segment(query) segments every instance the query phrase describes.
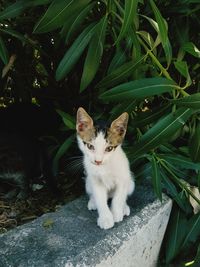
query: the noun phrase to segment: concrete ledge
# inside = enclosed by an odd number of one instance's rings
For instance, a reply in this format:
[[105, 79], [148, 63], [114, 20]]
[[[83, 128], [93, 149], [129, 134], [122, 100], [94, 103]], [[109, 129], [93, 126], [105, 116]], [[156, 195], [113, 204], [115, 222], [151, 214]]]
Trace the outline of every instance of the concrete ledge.
[[155, 198], [150, 186], [146, 185], [145, 186], [136, 188], [136, 190], [129, 202], [131, 209], [131, 215], [125, 219], [122, 223], [115, 224], [115, 227], [109, 230], [102, 230], [96, 226], [97, 212], [90, 212], [86, 209], [87, 205], [87, 197], [82, 197], [64, 206], [58, 211], [54, 213], [49, 213], [44, 215], [32, 222], [12, 230], [7, 233], [0, 236], [0, 266], [5, 267], [75, 267], [89, 266], [108, 267], [112, 266], [127, 267], [151, 267], [156, 266], [159, 251], [168, 220], [171, 209], [172, 201], [164, 195], [162, 204]]

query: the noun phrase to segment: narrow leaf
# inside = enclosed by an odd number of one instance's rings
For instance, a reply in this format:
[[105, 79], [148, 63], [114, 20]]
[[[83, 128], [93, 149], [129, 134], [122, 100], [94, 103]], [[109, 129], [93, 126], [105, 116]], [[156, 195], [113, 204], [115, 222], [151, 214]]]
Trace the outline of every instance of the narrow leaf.
[[74, 130], [76, 127], [75, 121], [74, 117], [73, 117], [67, 113], [65, 112], [60, 110], [56, 110], [59, 115], [61, 116], [64, 123], [68, 128]]
[[63, 25], [68, 17], [72, 14], [78, 10], [82, 10], [90, 1], [91, 0], [70, 0], [60, 1], [54, 0], [49, 7], [46, 12], [34, 27], [34, 33], [42, 33], [46, 32], [51, 31], [58, 28]]
[[160, 169], [158, 164], [155, 158], [156, 157], [152, 157], [151, 161], [152, 167], [152, 177], [153, 187], [156, 194], [160, 201], [162, 201], [162, 189], [161, 182]]
[[91, 24], [86, 28], [85, 28], [72, 45], [67, 51], [60, 63], [56, 71], [56, 80], [60, 80], [64, 78], [71, 70], [78, 60], [91, 39], [93, 33], [96, 26], [95, 24]]
[[137, 157], [147, 152], [152, 149], [154, 149], [162, 144], [168, 140], [170, 136], [172, 136], [178, 129], [184, 125], [188, 118], [192, 115], [193, 111], [190, 110], [190, 109], [180, 108], [175, 112], [170, 114], [161, 119], [149, 130], [142, 136], [138, 143], [135, 144], [132, 148], [132, 156]]
[[186, 210], [183, 202], [175, 186], [170, 180], [167, 175], [163, 172], [161, 172], [163, 186], [167, 191], [167, 192], [173, 199], [181, 209], [185, 212], [186, 212]]
[[101, 19], [99, 23], [96, 26], [96, 30], [92, 38], [89, 46], [87, 55], [85, 60], [82, 77], [81, 78], [80, 90], [81, 92], [88, 86], [95, 76], [96, 73], [100, 64], [102, 55], [103, 53], [103, 49], [106, 31], [107, 23], [107, 16], [105, 16], [105, 17]]
[[[152, 37], [149, 32], [143, 31], [138, 31], [137, 34], [142, 37], [143, 40], [148, 44], [150, 49], [152, 50], [156, 47], [154, 45], [155, 43]], [[154, 53], [156, 56], [156, 52], [154, 49]]]
[[176, 165], [177, 166], [181, 167], [183, 169], [189, 169], [196, 170], [200, 170], [200, 163], [195, 163], [191, 161], [189, 157], [187, 157], [179, 155], [175, 154], [177, 155], [170, 155], [164, 154], [163, 156], [162, 154], [162, 159], [163, 159], [172, 163]]
[[156, 121], [165, 114], [168, 113], [169, 113], [170, 107], [169, 105], [162, 106], [164, 107], [153, 108], [155, 109], [144, 111], [138, 112], [137, 116], [134, 119], [132, 123], [133, 126], [136, 127], [143, 127], [148, 125]]
[[199, 267], [200, 265], [200, 243], [198, 246], [197, 253], [194, 260], [194, 265], [193, 263], [192, 267]]
[[168, 32], [166, 24], [166, 22], [162, 16], [159, 10], [155, 4], [153, 0], [150, 0], [150, 3], [155, 16], [156, 20], [158, 24], [159, 32], [159, 34], [161, 38], [161, 43], [162, 41], [163, 45], [165, 45], [167, 41]]
[[195, 242], [200, 236], [200, 213], [199, 213], [195, 215], [189, 220], [187, 229], [189, 230], [182, 244], [181, 249], [181, 250], [188, 249], [191, 245], [195, 243]]
[[95, 2], [92, 3], [87, 6], [82, 10], [79, 12], [78, 12], [77, 16], [74, 17], [73, 20], [69, 26], [65, 40], [65, 43], [69, 42], [78, 28], [80, 28], [81, 23], [82, 23], [87, 16], [88, 12], [92, 10], [92, 9], [95, 4]]
[[6, 47], [2, 38], [0, 36], [0, 57], [4, 64], [7, 65], [9, 60], [8, 51]]
[[12, 29], [8, 28], [3, 28], [5, 29], [0, 29], [0, 31], [4, 33], [14, 37], [21, 41], [22, 42], [27, 42], [25, 43], [30, 42], [26, 37], [25, 39], [24, 35]]
[[182, 211], [175, 206], [174, 206], [171, 213], [170, 219], [168, 225], [168, 229], [166, 235], [166, 242], [165, 240], [166, 246], [166, 263], [168, 264], [172, 261], [179, 251], [186, 234], [187, 225], [187, 221], [186, 216]]
[[187, 62], [185, 61], [177, 61], [175, 62], [174, 63], [175, 67], [180, 73], [182, 75], [186, 78], [187, 82], [186, 80], [186, 85], [189, 86], [191, 85], [192, 81], [189, 74]]
[[20, 15], [25, 9], [26, 8], [26, 4], [25, 1], [17, 1], [17, 2], [8, 6], [2, 11], [0, 13], [0, 20], [8, 19], [13, 18]]
[[110, 63], [107, 73], [109, 74], [119, 67], [125, 62], [126, 62], [127, 56], [132, 46], [133, 40], [132, 42], [132, 38], [128, 38], [128, 40], [126, 40], [126, 43], [124, 48], [121, 48], [120, 45], [116, 45], [116, 50], [115, 54]]
[[130, 27], [133, 23], [136, 16], [137, 8], [138, 4], [138, 0], [133, 0], [135, 1], [129, 0], [125, 0], [125, 6], [123, 22], [119, 35], [116, 42], [118, 42], [123, 38], [126, 33], [130, 28]]
[[105, 77], [98, 83], [96, 87], [99, 88], [106, 88], [111, 87], [118, 84], [126, 79], [133, 74], [133, 71], [138, 68], [139, 65], [143, 62], [145, 57], [143, 57], [140, 59], [135, 63], [132, 61], [130, 61], [124, 64], [116, 69], [115, 70]]
[[129, 82], [127, 83], [122, 84], [111, 89], [103, 93], [100, 97], [102, 99], [113, 101], [126, 100], [131, 98], [134, 99], [142, 99], [155, 95], [159, 95], [166, 92], [170, 92], [175, 89], [174, 88], [175, 82], [171, 80], [164, 78], [157, 77], [155, 78], [147, 78]]
[[111, 114], [112, 114], [110, 120], [112, 120], [117, 117], [123, 112], [131, 113], [134, 109], [136, 106], [137, 105], [136, 100], [131, 100], [127, 101], [123, 101], [125, 102], [120, 103], [112, 109]]
[[[160, 18], [156, 18], [157, 22], [151, 18], [150, 18], [147, 16], [142, 15], [142, 17], [143, 17], [149, 21], [149, 22], [158, 34], [158, 37], [155, 44], [155, 47], [161, 42], [164, 50], [167, 61], [168, 66], [170, 65], [172, 58], [172, 49], [168, 36], [167, 22], [162, 17], [160, 13], [161, 21], [160, 19], [160, 23], [158, 23], [159, 19]], [[161, 27], [166, 28], [163, 32]], [[155, 4], [156, 3], [152, 4], [155, 5]], [[159, 10], [158, 11], [159, 13]], [[159, 40], [160, 38], [160, 41]]]
[[[196, 128], [194, 133], [189, 143], [189, 151], [191, 159], [195, 162], [200, 162], [200, 126], [199, 124]], [[199, 107], [200, 105], [200, 100], [199, 102]]]
[[167, 66], [168, 68], [170, 64], [172, 59], [172, 48], [168, 37], [167, 35], [167, 39], [165, 44], [163, 44], [163, 48], [164, 50], [167, 62]]
[[195, 109], [200, 109], [200, 93], [196, 93], [194, 94], [193, 94], [189, 96], [183, 97], [185, 98], [180, 98], [176, 100], [175, 100], [170, 101], [178, 106], [182, 106]]
[[183, 50], [194, 56], [198, 58], [200, 58], [200, 50], [196, 47], [194, 43], [190, 42], [186, 42], [188, 43], [184, 43], [182, 47]]

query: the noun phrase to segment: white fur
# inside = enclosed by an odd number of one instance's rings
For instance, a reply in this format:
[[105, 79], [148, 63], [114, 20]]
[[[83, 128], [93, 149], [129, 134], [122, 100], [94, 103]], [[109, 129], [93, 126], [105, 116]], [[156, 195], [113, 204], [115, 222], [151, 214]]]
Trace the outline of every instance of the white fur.
[[[95, 149], [90, 151], [87, 146], [83, 142], [79, 136], [77, 136], [79, 147], [83, 153], [84, 157], [84, 161], [83, 161], [87, 177], [86, 178], [86, 191], [89, 195], [88, 210], [97, 210], [99, 216], [97, 222], [98, 226], [103, 229], [108, 229], [114, 226], [114, 223], [122, 221], [124, 216], [128, 216], [130, 213], [130, 209], [126, 202], [128, 194], [129, 195], [133, 193], [135, 185], [131, 173], [128, 160], [125, 154], [120, 145], [118, 146], [110, 152], [105, 151], [106, 147], [110, 145], [106, 141], [102, 132], [100, 132], [97, 136], [91, 143]], [[108, 202], [108, 198], [112, 198], [111, 207], [109, 209]], [[95, 161], [100, 161], [103, 162], [99, 165], [95, 164]]]

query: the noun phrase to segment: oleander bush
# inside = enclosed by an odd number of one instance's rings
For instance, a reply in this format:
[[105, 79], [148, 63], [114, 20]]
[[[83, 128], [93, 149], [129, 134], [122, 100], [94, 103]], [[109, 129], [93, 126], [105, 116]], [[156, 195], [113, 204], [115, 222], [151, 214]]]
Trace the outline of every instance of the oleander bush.
[[101, 0], [97, 1], [85, 0], [65, 0], [5, 1], [1, 0], [0, 5], [0, 51], [1, 85], [0, 92], [2, 104], [20, 101], [34, 101], [40, 104], [44, 101], [54, 102], [65, 124], [66, 140], [60, 147], [55, 155], [54, 168], [58, 168], [60, 158], [69, 151], [73, 150], [76, 108], [82, 105], [94, 116], [111, 120], [126, 110], [130, 115], [129, 127], [125, 144], [125, 148], [137, 181], [141, 182], [151, 176], [153, 188], [158, 198], [162, 201], [162, 191], [173, 197], [174, 204], [163, 246], [162, 263], [168, 266], [172, 261], [176, 262], [179, 256], [191, 260], [190, 266], [200, 266], [200, 215], [199, 210], [200, 200], [198, 192], [200, 185], [200, 52], [200, 5], [199, 0]]

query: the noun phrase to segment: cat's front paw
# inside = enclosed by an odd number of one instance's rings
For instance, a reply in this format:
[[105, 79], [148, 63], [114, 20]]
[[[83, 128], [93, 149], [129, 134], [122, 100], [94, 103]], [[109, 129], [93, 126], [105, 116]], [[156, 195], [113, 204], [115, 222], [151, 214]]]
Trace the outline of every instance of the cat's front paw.
[[93, 199], [90, 199], [88, 202], [88, 210], [96, 210], [97, 208], [95, 203]]
[[129, 216], [130, 214], [130, 209], [128, 205], [126, 203], [123, 209], [115, 208], [117, 209], [112, 209], [113, 219], [114, 217], [114, 222], [120, 222], [122, 221], [124, 216]]
[[129, 216], [130, 214], [130, 209], [128, 205], [126, 204], [125, 203], [124, 210], [124, 216]]
[[102, 229], [108, 229], [113, 227], [114, 226], [114, 222], [113, 218], [112, 213], [108, 214], [107, 214], [98, 218], [97, 223], [98, 226]]
[[123, 219], [124, 215], [123, 210], [118, 210], [120, 209], [116, 210], [113, 209], [112, 212], [114, 220], [114, 222], [121, 222]]

